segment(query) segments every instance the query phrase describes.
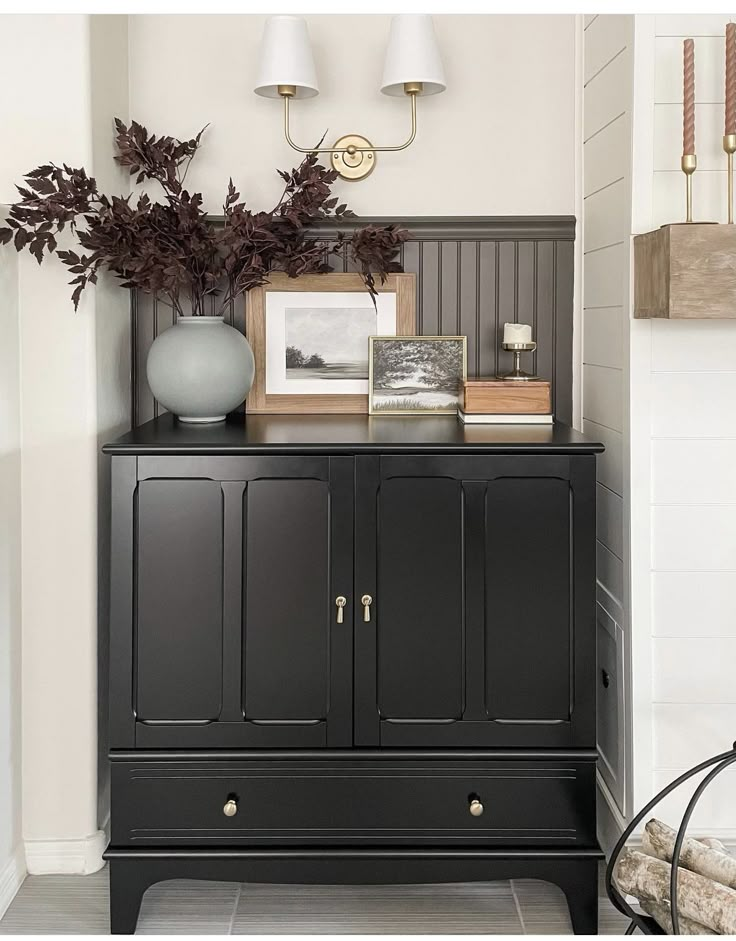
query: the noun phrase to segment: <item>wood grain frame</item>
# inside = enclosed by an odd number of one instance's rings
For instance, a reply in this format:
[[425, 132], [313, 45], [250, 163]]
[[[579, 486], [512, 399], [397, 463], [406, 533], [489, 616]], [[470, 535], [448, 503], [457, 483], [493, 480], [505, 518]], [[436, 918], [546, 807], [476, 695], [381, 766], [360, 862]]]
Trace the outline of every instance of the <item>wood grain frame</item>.
[[[356, 273], [334, 273], [291, 278], [282, 274], [274, 274], [268, 284], [250, 291], [247, 298], [246, 315], [246, 335], [252, 347], [255, 359], [255, 378], [246, 402], [246, 412], [254, 414], [312, 414], [339, 413], [368, 414], [368, 395], [359, 394], [307, 395], [266, 394], [266, 296], [270, 291], [313, 292], [342, 292], [366, 290], [362, 277]], [[379, 289], [379, 293], [396, 293], [396, 335], [414, 336], [416, 332], [416, 279], [415, 274], [391, 274]]]

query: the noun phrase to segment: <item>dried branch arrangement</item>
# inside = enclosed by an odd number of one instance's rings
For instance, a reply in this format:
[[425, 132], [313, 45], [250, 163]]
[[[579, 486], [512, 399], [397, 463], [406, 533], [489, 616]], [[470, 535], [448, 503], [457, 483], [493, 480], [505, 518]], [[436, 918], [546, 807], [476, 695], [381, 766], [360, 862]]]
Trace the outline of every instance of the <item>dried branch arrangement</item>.
[[[307, 228], [328, 216], [342, 221], [355, 215], [330, 192], [338, 173], [319, 164], [317, 154], [308, 154], [297, 169], [278, 171], [285, 185], [277, 205], [269, 211], [256, 212], [248, 208], [230, 179], [223, 208], [224, 224], [212, 219], [202, 207], [202, 196], [184, 188], [187, 171], [200, 146], [204, 129], [191, 140], [181, 141], [169, 136], [156, 137], [135, 121], [128, 126], [116, 118], [116, 161], [129, 169], [137, 184], [155, 180], [163, 190], [164, 202], [153, 202], [148, 194], [112, 198], [98, 192], [97, 182], [82, 169], [48, 163], [25, 174], [25, 185], [17, 187], [21, 199], [10, 207], [6, 228], [0, 228], [0, 242], [30, 251], [40, 264], [45, 256], [54, 252], [74, 276], [72, 300], [76, 309], [86, 285], [96, 283], [100, 269], [112, 272], [124, 286], [156, 295], [180, 314], [205, 315], [216, 297], [215, 313], [222, 313], [233, 299], [268, 281], [269, 272], [282, 271], [290, 277], [329, 271], [328, 254], [341, 251], [344, 235], [332, 247], [307, 236]], [[367, 226], [357, 229], [350, 240], [350, 253], [375, 301], [377, 277], [382, 283], [388, 274], [402, 269], [395, 259], [409, 232], [399, 226]], [[83, 252], [58, 247], [58, 236], [67, 226], [74, 234]]]

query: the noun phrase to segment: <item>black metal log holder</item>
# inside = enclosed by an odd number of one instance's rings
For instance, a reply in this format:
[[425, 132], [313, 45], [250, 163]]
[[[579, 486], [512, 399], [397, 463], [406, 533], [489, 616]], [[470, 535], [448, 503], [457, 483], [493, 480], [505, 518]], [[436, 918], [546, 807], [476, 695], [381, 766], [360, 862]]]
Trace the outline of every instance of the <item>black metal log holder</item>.
[[717, 776], [736, 761], [736, 742], [731, 750], [720, 754], [701, 763], [679, 776], [658, 793], [630, 822], [622, 833], [611, 854], [605, 873], [605, 886], [608, 897], [615, 908], [632, 920], [625, 934], [631, 935], [638, 928], [643, 934], [662, 935], [666, 933], [653, 918], [635, 911], [619, 891], [613, 880], [613, 876], [619, 856], [631, 834], [656, 805], [682, 784], [705, 769], [712, 768], [697, 787], [686, 807], [674, 844], [670, 884], [670, 902], [673, 934], [679, 935], [678, 891], [678, 872], [681, 849], [691, 817], [703, 793]]

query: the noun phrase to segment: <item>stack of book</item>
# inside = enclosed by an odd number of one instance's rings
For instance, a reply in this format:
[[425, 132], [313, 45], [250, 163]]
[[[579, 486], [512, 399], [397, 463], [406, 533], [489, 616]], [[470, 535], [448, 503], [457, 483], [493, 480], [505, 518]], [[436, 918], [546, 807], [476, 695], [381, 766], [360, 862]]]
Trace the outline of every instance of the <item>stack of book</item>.
[[467, 424], [553, 424], [553, 417], [551, 407], [551, 382], [544, 380], [523, 381], [491, 379], [470, 379], [465, 382], [463, 393], [463, 405], [458, 411], [459, 420]]

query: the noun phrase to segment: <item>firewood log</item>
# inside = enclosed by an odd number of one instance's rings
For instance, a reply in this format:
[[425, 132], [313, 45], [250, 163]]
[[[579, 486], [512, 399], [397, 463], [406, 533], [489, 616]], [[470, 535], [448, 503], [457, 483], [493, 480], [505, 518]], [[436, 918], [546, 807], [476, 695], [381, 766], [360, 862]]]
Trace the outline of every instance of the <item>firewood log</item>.
[[[683, 843], [680, 858], [680, 866], [697, 873], [723, 885], [736, 889], [736, 859], [730, 855], [704, 845], [701, 841], [686, 837]], [[647, 854], [671, 863], [676, 835], [676, 831], [658, 820], [652, 819], [646, 825], [642, 843], [642, 848]]]
[[701, 837], [697, 841], [702, 843], [710, 849], [715, 850], [728, 856], [732, 855], [729, 849], [719, 840], [715, 838]]
[[[678, 914], [708, 927], [718, 934], [736, 934], [736, 891], [693, 872], [680, 868], [678, 872]], [[626, 850], [620, 858], [616, 871], [616, 881], [622, 891], [640, 900], [648, 900], [662, 903], [669, 901], [671, 864], [636, 851]]]
[[[673, 927], [669, 903], [661, 903], [643, 899], [639, 903], [642, 910], [655, 919], [660, 926], [669, 934], [673, 934]], [[679, 921], [679, 933], [683, 935], [715, 935], [714, 931], [709, 928], [681, 915]]]

